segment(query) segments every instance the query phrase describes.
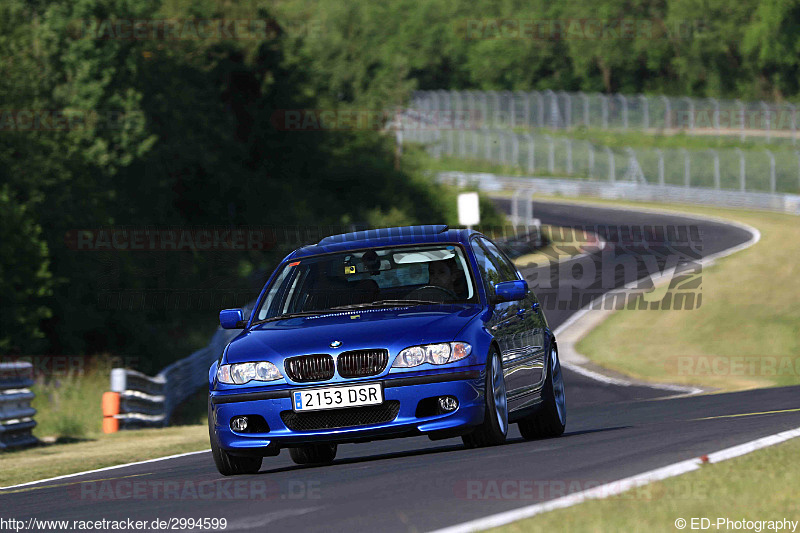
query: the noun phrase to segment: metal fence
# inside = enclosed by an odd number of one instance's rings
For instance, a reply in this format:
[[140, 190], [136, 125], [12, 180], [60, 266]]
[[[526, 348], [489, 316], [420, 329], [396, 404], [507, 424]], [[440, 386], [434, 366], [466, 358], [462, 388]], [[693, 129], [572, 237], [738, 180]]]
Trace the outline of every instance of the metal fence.
[[34, 444], [38, 441], [31, 432], [37, 423], [32, 419], [37, 411], [30, 405], [35, 395], [28, 389], [33, 383], [33, 365], [28, 362], [13, 362], [11, 363], [0, 363], [0, 450]]
[[797, 110], [795, 104], [708, 98], [670, 97], [663, 95], [634, 95], [552, 91], [417, 91], [412, 96], [411, 105], [414, 109], [434, 115], [454, 115], [470, 121], [478, 127], [499, 128], [539, 128], [566, 129], [579, 127], [671, 133], [682, 132], [694, 135], [734, 136], [742, 139], [759, 139], [768, 142], [782, 141], [797, 145]]
[[624, 181], [655, 185], [775, 193], [800, 193], [800, 151], [721, 149], [692, 150], [671, 148], [612, 148], [562, 136], [495, 129], [439, 128], [438, 124], [423, 113], [415, 111], [407, 111], [398, 117], [402, 141], [426, 144], [433, 157], [449, 156], [483, 160], [500, 165], [517, 168], [530, 175], [537, 174], [581, 179], [604, 180], [610, 183]]

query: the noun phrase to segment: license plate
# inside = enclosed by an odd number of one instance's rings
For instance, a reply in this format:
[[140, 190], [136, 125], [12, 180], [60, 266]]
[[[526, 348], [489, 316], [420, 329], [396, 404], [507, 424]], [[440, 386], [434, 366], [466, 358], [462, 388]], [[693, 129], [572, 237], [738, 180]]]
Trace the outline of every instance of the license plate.
[[372, 383], [370, 384], [336, 387], [308, 389], [293, 392], [293, 407], [295, 411], [307, 411], [380, 404], [383, 402], [382, 388], [380, 383]]

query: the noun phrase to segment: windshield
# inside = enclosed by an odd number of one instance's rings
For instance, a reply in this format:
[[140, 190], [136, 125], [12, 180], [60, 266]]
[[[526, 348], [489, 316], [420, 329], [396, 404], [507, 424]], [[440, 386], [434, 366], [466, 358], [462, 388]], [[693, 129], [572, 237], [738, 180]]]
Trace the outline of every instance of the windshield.
[[450, 244], [437, 244], [381, 248], [312, 257], [285, 264], [272, 283], [254, 319], [260, 321], [288, 314], [321, 312], [371, 306], [407, 305], [429, 303], [465, 303], [478, 301], [466, 257], [460, 245]]

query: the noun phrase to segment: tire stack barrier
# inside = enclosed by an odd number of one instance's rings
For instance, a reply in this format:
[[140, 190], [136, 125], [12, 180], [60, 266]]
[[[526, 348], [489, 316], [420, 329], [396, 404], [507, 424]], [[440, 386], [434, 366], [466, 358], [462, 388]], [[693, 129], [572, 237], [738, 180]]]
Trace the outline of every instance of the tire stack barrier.
[[30, 405], [35, 395], [28, 389], [33, 383], [33, 365], [29, 362], [13, 362], [9, 363], [0, 363], [0, 450], [26, 446], [35, 444], [39, 441], [30, 433], [37, 423], [32, 419], [37, 411]]
[[111, 391], [104, 393], [102, 400], [103, 414], [103, 433], [113, 433], [121, 429], [137, 427], [162, 426], [166, 417], [165, 406], [165, 395], [166, 381], [163, 376], [149, 377], [142, 373], [127, 369], [116, 368], [111, 371]]

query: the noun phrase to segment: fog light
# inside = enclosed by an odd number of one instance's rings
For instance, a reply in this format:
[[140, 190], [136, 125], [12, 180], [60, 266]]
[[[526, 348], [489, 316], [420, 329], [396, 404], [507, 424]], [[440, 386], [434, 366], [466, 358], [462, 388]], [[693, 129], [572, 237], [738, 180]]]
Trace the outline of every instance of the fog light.
[[248, 426], [248, 422], [247, 417], [243, 416], [234, 417], [231, 421], [231, 426], [232, 430], [242, 432], [246, 430]]
[[458, 406], [458, 402], [456, 398], [452, 396], [442, 396], [438, 398], [438, 402], [440, 410], [444, 412], [450, 412], [455, 410]]

